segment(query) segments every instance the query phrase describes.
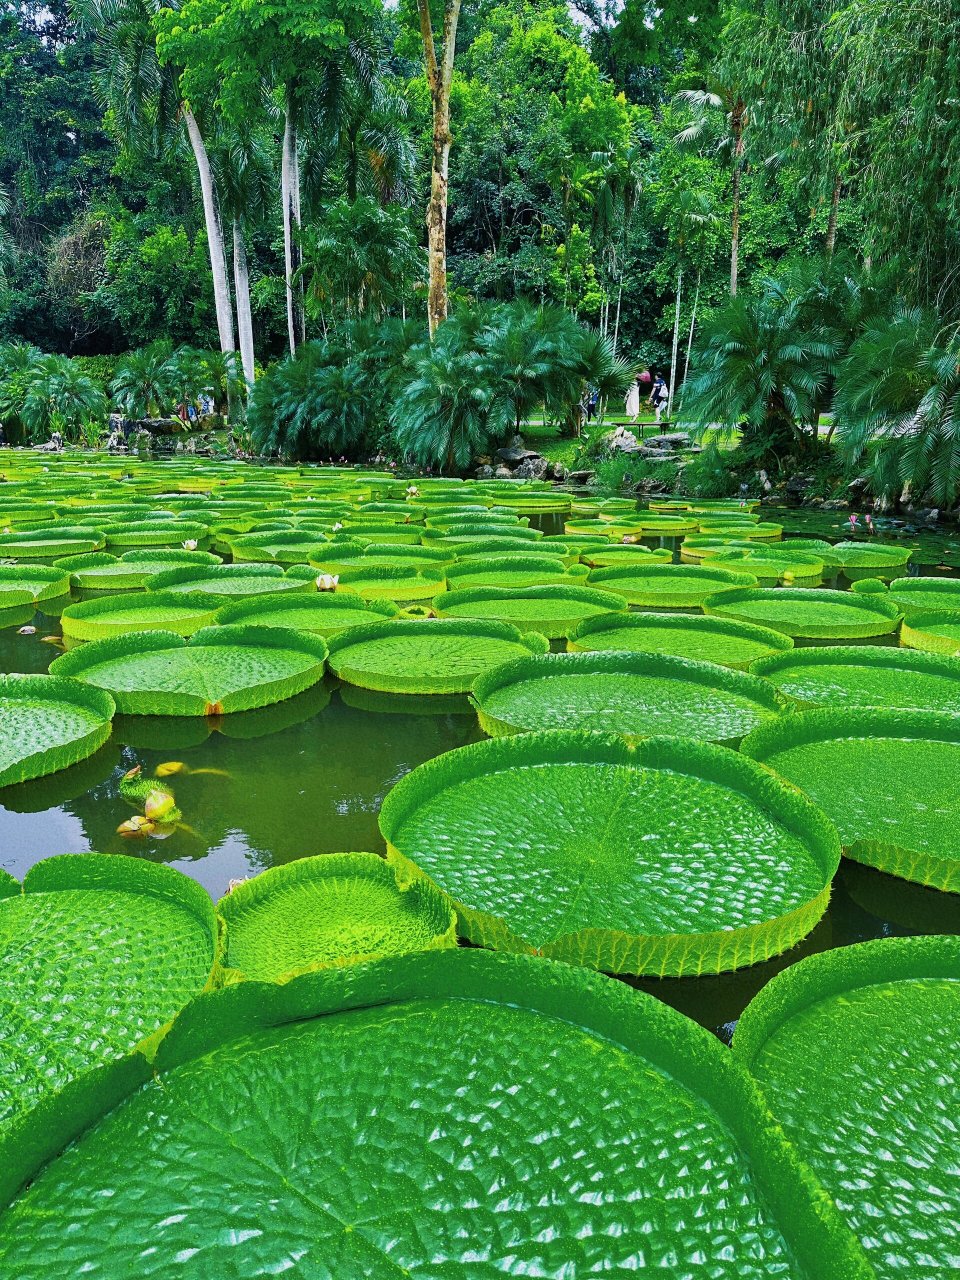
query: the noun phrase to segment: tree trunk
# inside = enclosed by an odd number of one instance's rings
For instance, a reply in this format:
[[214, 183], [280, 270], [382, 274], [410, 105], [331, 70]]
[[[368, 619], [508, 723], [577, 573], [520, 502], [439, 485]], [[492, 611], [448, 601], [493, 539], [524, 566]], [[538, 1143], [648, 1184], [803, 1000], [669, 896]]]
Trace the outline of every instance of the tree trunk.
[[249, 391], [253, 386], [255, 377], [255, 361], [252, 317], [250, 301], [248, 265], [242, 228], [238, 220], [233, 220], [233, 260], [238, 334], [241, 359], [245, 380]]
[[288, 336], [291, 355], [295, 354], [297, 347], [304, 339], [304, 324], [302, 294], [302, 283], [297, 276], [300, 263], [300, 247], [295, 234], [300, 228], [300, 211], [299, 166], [297, 150], [297, 131], [293, 120], [292, 105], [288, 100], [286, 108], [281, 160], [281, 187]]
[[213, 176], [206, 148], [196, 120], [189, 108], [183, 106], [183, 118], [198, 170], [213, 284], [217, 323], [221, 352], [231, 352], [235, 350], [233, 315], [228, 280], [224, 239], [216, 205]]
[[672, 345], [670, 381], [668, 391], [667, 413], [668, 421], [671, 419], [678, 358], [680, 317], [683, 274], [681, 270], [678, 274], [675, 317]]
[[448, 298], [446, 260], [446, 239], [449, 157], [452, 138], [450, 131], [450, 93], [460, 6], [460, 0], [446, 0], [440, 54], [438, 60], [430, 11], [430, 0], [417, 0], [424, 54], [427, 81], [430, 89], [433, 120], [432, 145], [431, 190], [426, 219], [428, 238], [429, 275], [428, 318], [431, 337], [448, 314]]
[[735, 162], [733, 173], [731, 244], [730, 288], [730, 296], [735, 297], [737, 293], [740, 225], [740, 197], [741, 175], [739, 157]]
[[694, 334], [702, 272], [698, 272], [697, 282], [696, 286], [685, 358], [683, 377], [681, 383], [679, 399], [679, 407], [682, 408], [684, 390], [688, 375]]
[[614, 330], [612, 342], [613, 352], [616, 356], [618, 345], [619, 333], [621, 314], [621, 309], [623, 290], [623, 273], [621, 270], [618, 286], [617, 302], [616, 304]]
[[833, 256], [836, 240], [838, 216], [842, 184], [839, 175], [835, 179], [833, 188], [831, 204], [825, 243], [825, 253], [828, 259]]

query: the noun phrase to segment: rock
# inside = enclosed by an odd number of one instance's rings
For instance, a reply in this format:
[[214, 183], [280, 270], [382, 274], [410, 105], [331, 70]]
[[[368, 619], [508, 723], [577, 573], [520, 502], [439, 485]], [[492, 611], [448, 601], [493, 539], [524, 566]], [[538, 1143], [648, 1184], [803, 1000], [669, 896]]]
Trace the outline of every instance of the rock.
[[689, 434], [685, 432], [673, 432], [645, 438], [643, 442], [645, 446], [655, 449], [680, 449], [689, 447], [691, 442]]
[[559, 482], [565, 481], [568, 475], [567, 468], [561, 463], [553, 463], [552, 470], [553, 479]]
[[591, 470], [573, 470], [568, 473], [568, 479], [572, 484], [579, 485], [586, 485], [593, 477], [595, 473]]
[[850, 504], [844, 500], [828, 500], [821, 503], [821, 509], [825, 511], [842, 510], [848, 509]]
[[509, 467], [502, 465], [498, 465], [494, 471], [494, 478], [503, 479], [513, 479], [513, 473]]
[[488, 463], [480, 464], [476, 469], [475, 475], [478, 480], [488, 480], [494, 478], [495, 474], [494, 467]]
[[604, 436], [601, 441], [601, 445], [612, 452], [635, 453], [641, 448], [636, 436], [622, 427], [618, 428]]
[[522, 461], [513, 474], [518, 478], [540, 480], [545, 478], [549, 465], [546, 459], [538, 454], [533, 454]]
[[495, 457], [502, 462], [516, 465], [527, 459], [540, 456], [533, 450], [528, 449], [520, 434], [515, 434], [506, 447], [498, 449]]
[[679, 454], [674, 452], [668, 452], [661, 449], [651, 448], [645, 444], [638, 446], [636, 451], [638, 455], [643, 458], [658, 462], [675, 462], [679, 461]]

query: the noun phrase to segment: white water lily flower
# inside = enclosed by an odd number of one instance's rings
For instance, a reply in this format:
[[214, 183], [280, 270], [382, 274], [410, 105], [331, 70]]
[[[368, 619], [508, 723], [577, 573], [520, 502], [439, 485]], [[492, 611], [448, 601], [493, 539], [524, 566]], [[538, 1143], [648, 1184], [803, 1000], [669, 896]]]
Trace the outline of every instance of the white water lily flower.
[[185, 539], [182, 544], [183, 549], [190, 551], [196, 550], [199, 542], [195, 539]]
[[416, 485], [410, 484], [406, 489], [406, 493], [407, 497], [413, 497], [419, 495], [419, 490]]
[[17, 634], [24, 635], [32, 635], [36, 634], [37, 627], [30, 625], [20, 627]]
[[335, 522], [332, 527], [332, 530], [335, 532], [343, 529], [344, 525], [340, 522]]
[[339, 575], [320, 574], [315, 581], [319, 591], [332, 591], [336, 590], [339, 580]]

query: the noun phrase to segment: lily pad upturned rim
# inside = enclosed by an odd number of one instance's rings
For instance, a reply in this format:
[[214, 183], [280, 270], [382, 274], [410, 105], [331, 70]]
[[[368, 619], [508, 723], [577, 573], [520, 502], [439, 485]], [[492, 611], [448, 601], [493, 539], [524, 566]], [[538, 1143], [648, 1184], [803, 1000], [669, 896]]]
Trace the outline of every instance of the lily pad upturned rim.
[[832, 1280], [871, 1280], [873, 1273], [861, 1247], [816, 1178], [783, 1138], [751, 1077], [711, 1035], [660, 1001], [588, 971], [519, 956], [506, 956], [471, 950], [447, 950], [386, 959], [366, 965], [315, 971], [282, 985], [247, 981], [198, 997], [187, 1006], [164, 1037], [151, 1064], [139, 1052], [79, 1079], [60, 1095], [64, 1104], [58, 1110], [41, 1104], [17, 1132], [0, 1141], [0, 1205], [6, 1205], [74, 1140], [138, 1091], [149, 1079], [201, 1058], [224, 1045], [272, 1028], [367, 1008], [442, 1000], [506, 1003], [584, 1030], [675, 1078], [682, 1087], [714, 1109], [750, 1159], [759, 1189], [788, 1245], [811, 1277], [829, 1275]]
[[446, 566], [436, 567], [420, 564], [386, 566], [371, 564], [364, 566], [347, 568], [339, 573], [338, 589], [351, 592], [366, 599], [388, 599], [396, 602], [430, 600], [443, 588], [446, 580]]
[[[571, 651], [606, 652], [610, 650], [592, 650], [589, 645], [580, 647], [580, 641], [588, 639], [590, 635], [619, 627], [638, 630], [663, 628], [689, 632], [698, 629], [765, 644], [774, 650], [789, 652], [794, 648], [793, 639], [783, 633], [751, 623], [740, 622], [732, 619], [707, 615], [688, 615], [648, 611], [641, 613], [629, 613], [626, 617], [602, 615], [583, 620], [568, 638], [568, 647]], [[717, 663], [735, 669], [746, 670], [750, 663], [735, 664]]]
[[[58, 657], [51, 665], [51, 674], [85, 679], [84, 673], [104, 663], [124, 658], [136, 659], [149, 653], [209, 646], [248, 646], [252, 649], [277, 649], [298, 651], [313, 659], [312, 666], [291, 681], [286, 678], [252, 685], [231, 694], [215, 710], [207, 704], [200, 706], [200, 695], [164, 690], [110, 691], [118, 711], [125, 714], [168, 715], [227, 714], [234, 711], [254, 710], [285, 699], [305, 690], [322, 678], [327, 654], [327, 642], [318, 635], [287, 628], [236, 625], [203, 627], [188, 639], [169, 631], [138, 632], [89, 642]], [[265, 691], [277, 692], [277, 686], [282, 686], [281, 696], [262, 698]]]
[[[478, 587], [447, 590], [437, 595], [433, 603], [439, 617], [468, 617], [472, 615], [455, 613], [448, 615], [445, 611], [483, 602], [503, 603], [505, 615], [509, 613], [509, 602], [514, 600], [527, 601], [567, 601], [593, 605], [596, 609], [623, 616], [627, 613], [629, 606], [625, 598], [612, 592], [584, 586], [562, 583], [539, 586], [511, 588], [507, 587]], [[521, 630], [536, 631], [548, 638], [559, 638], [566, 635], [580, 619], [571, 620], [558, 614], [551, 618], [548, 614], [537, 620], [524, 620]], [[512, 625], [520, 626], [520, 621], [514, 621]]]
[[947, 935], [872, 939], [805, 957], [774, 976], [750, 1001], [737, 1024], [732, 1043], [733, 1056], [750, 1072], [768, 1039], [791, 1018], [805, 1009], [855, 988], [926, 978], [957, 980], [960, 969], [960, 937]]
[[[469, 585], [470, 580], [484, 574], [502, 572], [505, 576], [525, 570], [530, 572], [547, 574], [548, 582], [534, 585], [549, 585], [554, 582], [569, 585], [583, 584], [587, 576], [586, 566], [575, 564], [568, 567], [563, 562], [563, 558], [554, 552], [542, 553], [533, 548], [529, 553], [521, 551], [482, 558], [460, 561], [448, 567], [446, 574], [449, 585], [448, 590], [463, 589], [455, 585], [461, 581]], [[495, 582], [481, 585], [497, 585]]]
[[[792, 621], [780, 623], [766, 622], [760, 624], [794, 637], [820, 639], [856, 639], [892, 633], [896, 629], [900, 619], [899, 609], [891, 602], [877, 597], [825, 588], [739, 588], [707, 597], [702, 604], [703, 613], [715, 614], [744, 622], [755, 622], [752, 618], [736, 613], [737, 604], [755, 601], [779, 604], [790, 602], [802, 604], [836, 603], [863, 611], [864, 623], [833, 623]], [[872, 616], [874, 622], [866, 621]]]
[[[833, 666], [868, 666], [901, 670], [955, 679], [960, 693], [960, 659], [929, 653], [900, 646], [896, 647], [839, 645], [822, 647], [796, 648], [786, 652], [755, 660], [748, 669], [751, 673], [776, 684], [778, 676], [793, 669], [802, 667]], [[811, 700], [782, 690], [784, 697], [803, 706], [820, 705]], [[934, 709], [917, 707], [918, 710]], [[876, 704], [883, 708], [887, 704]]]
[[[567, 653], [550, 653], [517, 659], [484, 673], [475, 681], [471, 692], [481, 726], [491, 737], [528, 731], [525, 727], [492, 715], [484, 709], [484, 701], [501, 688], [527, 680], [554, 677], [561, 681], [565, 675], [634, 675], [683, 680], [693, 685], [712, 688], [751, 698], [774, 717], [788, 712], [789, 704], [769, 682], [758, 677], [713, 663], [647, 651], [616, 650]], [[638, 732], [622, 735], [632, 740], [648, 737], [668, 736], [662, 733], [646, 734]], [[734, 742], [744, 735], [729, 739], [704, 739], [713, 742]]]
[[[38, 602], [59, 598], [68, 594], [70, 589], [70, 575], [55, 564], [49, 566], [37, 564], [33, 565], [0, 565], [0, 593], [6, 594], [15, 590], [28, 592], [31, 599]], [[43, 584], [38, 590], [22, 585], [25, 580]]]
[[[278, 894], [284, 894], [304, 882], [323, 882], [330, 879], [366, 879], [375, 881], [397, 891], [398, 896], [413, 894], [419, 908], [436, 928], [429, 943], [423, 951], [457, 946], [456, 914], [446, 898], [426, 876], [418, 872], [408, 872], [377, 854], [366, 852], [327, 853], [301, 858], [289, 863], [269, 868], [242, 883], [218, 901], [216, 911], [224, 921], [226, 942], [225, 963], [241, 977], [247, 977], [233, 963], [230, 952], [231, 932], [237, 929], [236, 918], [241, 912], [251, 910]], [[335, 959], [308, 962], [271, 977], [269, 981], [284, 982], [303, 972], [380, 958], [376, 953], [344, 955]]]
[[[664, 563], [645, 564], [619, 565], [593, 569], [587, 579], [589, 585], [616, 590], [634, 604], [654, 603], [666, 607], [699, 607], [700, 593], [695, 590], [684, 591], [678, 587], [672, 590], [666, 585], [673, 581], [680, 583], [704, 583], [703, 591], [712, 586], [712, 595], [720, 595], [739, 589], [755, 589], [759, 579], [748, 571], [725, 568], [712, 569], [709, 565], [695, 565]], [[652, 584], [649, 590], [644, 586], [645, 582]], [[634, 587], [630, 584], [632, 580], [638, 584]]]
[[368, 642], [392, 638], [412, 638], [428, 629], [436, 635], [479, 637], [509, 642], [521, 646], [532, 653], [547, 652], [550, 642], [538, 632], [521, 632], [516, 626], [491, 620], [457, 619], [419, 619], [397, 618], [349, 628], [329, 640], [328, 665], [331, 672], [346, 683], [378, 692], [428, 694], [467, 693], [472, 682], [465, 683], [461, 678], [451, 679], [443, 674], [416, 670], [409, 677], [395, 676], [373, 683], [374, 677], [365, 672], [363, 683], [358, 682], [341, 657], [351, 648]]
[[[75, 640], [90, 641], [126, 634], [130, 631], [164, 630], [187, 636], [214, 622], [218, 608], [216, 598], [209, 595], [143, 591], [101, 597], [72, 603], [65, 607], [61, 615], [61, 625], [64, 636]], [[195, 611], [195, 616], [190, 619], [176, 618], [139, 627], [125, 615], [143, 606]]]
[[[276, 623], [260, 624], [257, 616], [285, 609], [303, 609], [316, 610], [319, 620], [326, 609], [355, 609], [358, 614], [369, 615], [371, 620], [396, 618], [400, 612], [399, 607], [391, 601], [383, 599], [367, 600], [353, 593], [319, 592], [306, 594], [283, 592], [262, 594], [233, 601], [222, 605], [217, 609], [214, 621], [218, 625], [257, 625], [280, 626]], [[325, 628], [298, 626], [292, 629], [310, 631], [330, 638]], [[338, 627], [332, 634], [347, 629]], [[350, 625], [364, 625], [360, 622]]]
[[112, 720], [117, 711], [115, 701], [109, 692], [72, 678], [54, 673], [49, 675], [19, 674], [0, 675], [0, 699], [22, 696], [32, 700], [36, 698], [70, 702], [94, 713], [101, 721], [86, 734], [70, 743], [45, 747], [24, 757], [0, 772], [0, 787], [47, 776], [80, 762], [96, 752], [110, 737]]
[[289, 570], [278, 564], [260, 562], [235, 564], [206, 564], [195, 567], [185, 566], [159, 572], [148, 579], [146, 589], [152, 591], [175, 589], [194, 582], [204, 584], [198, 590], [213, 598], [219, 597], [229, 600], [240, 598], [238, 593], [202, 589], [220, 581], [243, 580], [243, 578], [268, 577], [277, 579], [277, 591], [294, 590], [306, 591], [312, 589], [315, 574], [311, 571], [305, 571], [305, 566], [294, 566]]
[[[668, 770], [735, 788], [774, 817], [802, 842], [823, 875], [823, 886], [814, 898], [782, 916], [732, 930], [713, 930], [697, 934], [634, 935], [603, 928], [584, 928], [559, 936], [538, 949], [512, 930], [503, 918], [472, 907], [449, 895], [457, 911], [461, 936], [478, 945], [498, 950], [530, 952], [612, 972], [656, 976], [683, 976], [730, 971], [786, 951], [811, 931], [826, 909], [841, 853], [840, 838], [830, 819], [797, 788], [730, 748], [674, 736], [655, 736], [632, 742], [618, 735], [560, 729], [503, 736], [460, 747], [418, 765], [391, 788], [380, 809], [379, 824], [390, 857], [411, 861], [414, 850], [404, 854], [393, 842], [404, 822], [425, 802], [457, 784], [526, 764], [594, 763]], [[678, 938], [681, 943], [679, 954], [674, 954]]]
[[916, 650], [948, 656], [960, 655], [960, 634], [956, 638], [939, 635], [933, 628], [940, 626], [955, 626], [960, 632], [960, 611], [941, 610], [916, 613], [904, 620], [901, 625], [900, 640], [901, 645]]
[[[848, 707], [840, 709], [799, 710], [779, 721], [771, 721], [752, 731], [741, 743], [740, 752], [776, 774], [776, 766], [768, 762], [770, 757], [783, 750], [830, 740], [875, 741], [880, 738], [942, 742], [960, 746], [960, 715], [942, 712]], [[893, 841], [862, 837], [842, 846], [847, 857], [898, 877], [948, 892], [960, 893], [960, 859], [911, 848]]]

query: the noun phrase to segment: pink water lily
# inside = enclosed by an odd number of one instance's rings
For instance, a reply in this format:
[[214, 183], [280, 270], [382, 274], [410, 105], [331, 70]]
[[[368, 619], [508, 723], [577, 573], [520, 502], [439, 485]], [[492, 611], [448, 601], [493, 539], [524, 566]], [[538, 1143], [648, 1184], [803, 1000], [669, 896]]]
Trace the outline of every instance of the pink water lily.
[[339, 582], [339, 575], [321, 574], [316, 579], [316, 584], [319, 591], [335, 591]]
[[858, 514], [852, 513], [849, 517], [849, 522], [851, 526], [851, 529], [855, 529], [858, 522]]

